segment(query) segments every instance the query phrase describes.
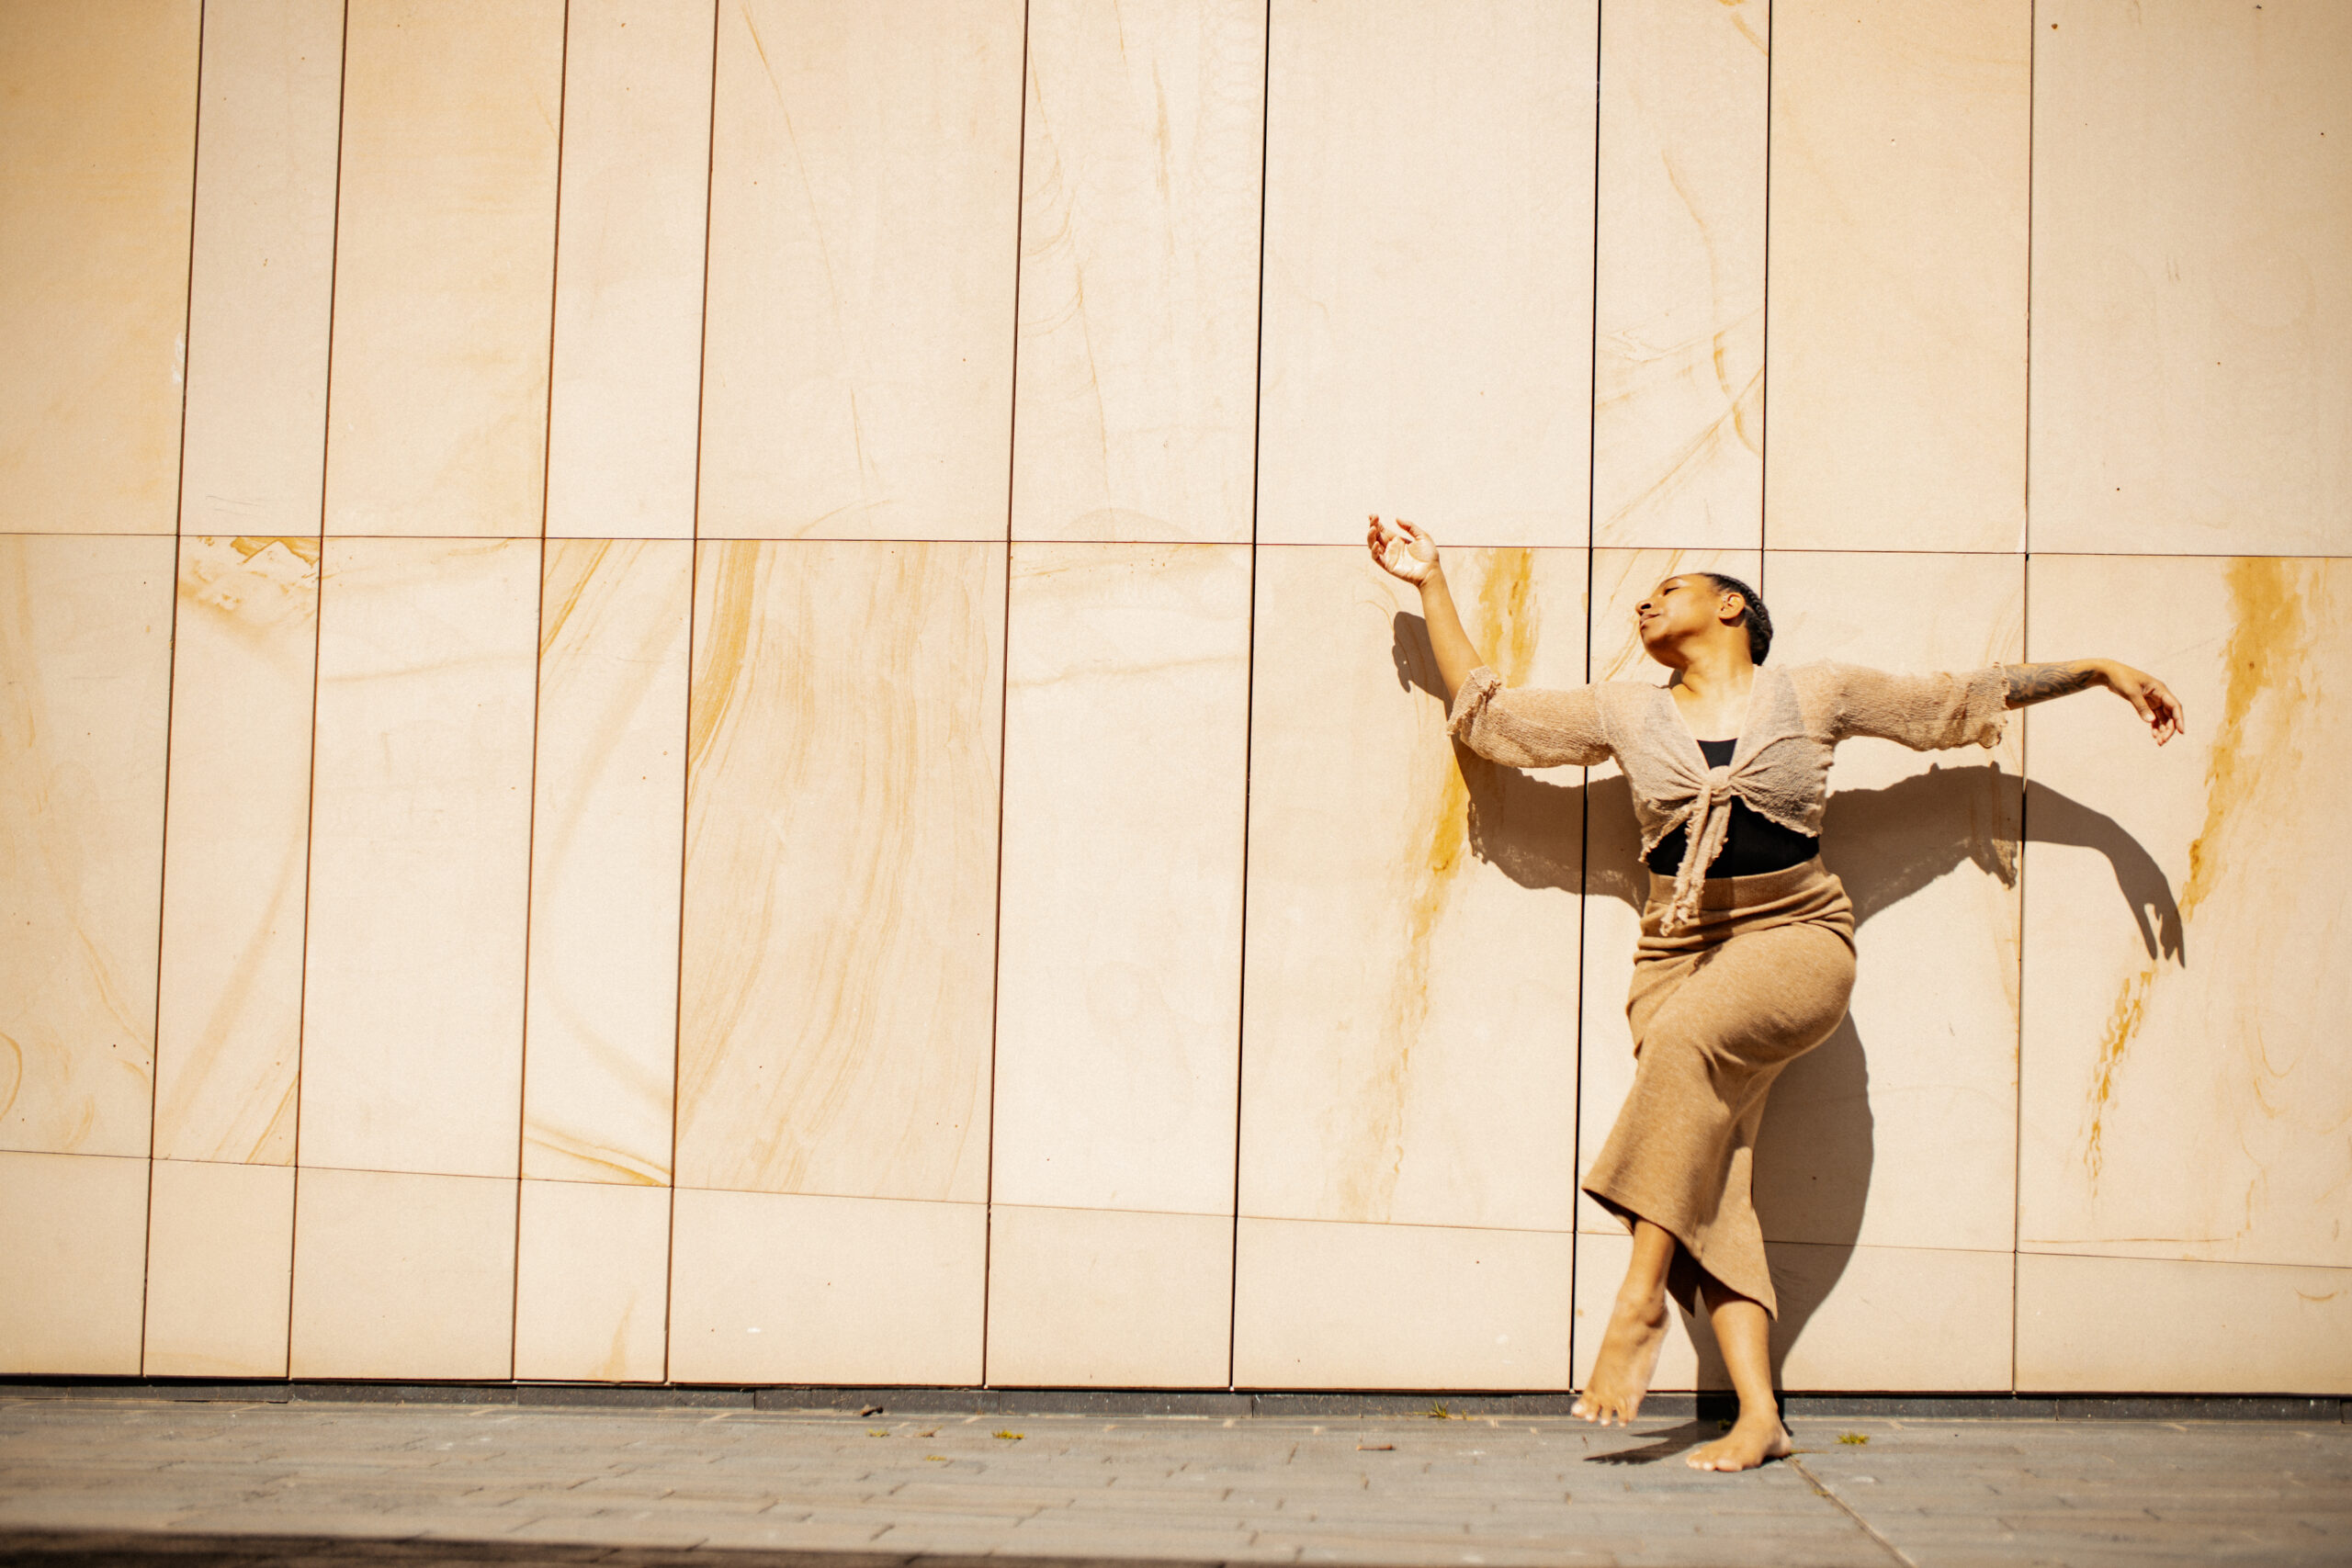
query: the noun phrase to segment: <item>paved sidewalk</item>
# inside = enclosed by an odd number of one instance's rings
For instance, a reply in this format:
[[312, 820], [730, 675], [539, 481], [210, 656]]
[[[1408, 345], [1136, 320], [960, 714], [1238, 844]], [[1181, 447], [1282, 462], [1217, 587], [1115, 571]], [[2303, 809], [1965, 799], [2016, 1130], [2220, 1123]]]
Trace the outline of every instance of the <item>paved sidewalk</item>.
[[1188, 1564], [1299, 1562], [1368, 1564], [1944, 1564], [2352, 1562], [2352, 1427], [2339, 1423], [1859, 1419], [1797, 1422], [1798, 1459], [1727, 1478], [1689, 1471], [1680, 1454], [1717, 1430], [1713, 1421], [1664, 1420], [1602, 1433], [1568, 1419], [973, 1416], [906, 1419], [824, 1414], [14, 1398], [0, 1393], [0, 1562], [45, 1564], [307, 1562], [603, 1564], [631, 1568], [856, 1568], [958, 1557]]

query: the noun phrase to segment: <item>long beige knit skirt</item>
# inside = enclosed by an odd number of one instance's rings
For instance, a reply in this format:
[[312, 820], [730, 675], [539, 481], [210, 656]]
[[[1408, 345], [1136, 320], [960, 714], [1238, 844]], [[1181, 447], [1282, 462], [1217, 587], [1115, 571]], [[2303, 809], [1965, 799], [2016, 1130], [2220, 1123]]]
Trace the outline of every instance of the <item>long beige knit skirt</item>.
[[1646, 1218], [1672, 1233], [1699, 1269], [1777, 1315], [1777, 1306], [1751, 1191], [1753, 1149], [1770, 1088], [1785, 1066], [1828, 1037], [1845, 1015], [1855, 976], [1852, 907], [1839, 881], [1815, 860], [1767, 875], [1707, 880], [1697, 925], [1664, 936], [1658, 924], [1672, 895], [1672, 879], [1652, 874], [1628, 1005], [1637, 1065], [1634, 1081], [1606, 1144], [1589, 1169], [1582, 1188], [1628, 1224]]

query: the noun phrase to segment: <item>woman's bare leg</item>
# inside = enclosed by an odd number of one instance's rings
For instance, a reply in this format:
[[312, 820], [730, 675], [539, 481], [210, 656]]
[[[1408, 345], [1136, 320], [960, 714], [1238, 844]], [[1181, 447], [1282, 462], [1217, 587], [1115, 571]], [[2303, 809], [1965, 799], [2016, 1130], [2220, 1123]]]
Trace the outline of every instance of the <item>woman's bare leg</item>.
[[1694, 1469], [1741, 1472], [1792, 1452], [1791, 1442], [1779, 1416], [1772, 1388], [1770, 1347], [1770, 1318], [1761, 1304], [1708, 1278], [1702, 1286], [1716, 1341], [1739, 1398], [1739, 1415], [1730, 1433], [1695, 1450], [1686, 1461]]
[[1616, 1299], [1588, 1387], [1572, 1408], [1573, 1415], [1604, 1425], [1631, 1423], [1643, 1401], [1656, 1370], [1669, 1320], [1665, 1284], [1679, 1245], [1671, 1233], [1646, 1219], [1635, 1221], [1632, 1258]]

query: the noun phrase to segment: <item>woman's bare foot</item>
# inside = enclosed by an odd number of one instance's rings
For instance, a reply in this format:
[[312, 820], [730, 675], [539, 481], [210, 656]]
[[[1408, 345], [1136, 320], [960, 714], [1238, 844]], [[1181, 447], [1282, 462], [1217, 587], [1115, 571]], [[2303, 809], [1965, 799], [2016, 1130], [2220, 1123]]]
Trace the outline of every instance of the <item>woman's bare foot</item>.
[[1663, 1289], [1630, 1298], [1621, 1294], [1613, 1307], [1587, 1389], [1572, 1407], [1572, 1415], [1603, 1425], [1631, 1423], [1640, 1407], [1658, 1362], [1668, 1323], [1668, 1308]]
[[1693, 1469], [1721, 1472], [1736, 1472], [1757, 1468], [1770, 1460], [1788, 1456], [1793, 1449], [1777, 1413], [1769, 1410], [1753, 1415], [1744, 1412], [1727, 1435], [1693, 1451], [1685, 1461]]

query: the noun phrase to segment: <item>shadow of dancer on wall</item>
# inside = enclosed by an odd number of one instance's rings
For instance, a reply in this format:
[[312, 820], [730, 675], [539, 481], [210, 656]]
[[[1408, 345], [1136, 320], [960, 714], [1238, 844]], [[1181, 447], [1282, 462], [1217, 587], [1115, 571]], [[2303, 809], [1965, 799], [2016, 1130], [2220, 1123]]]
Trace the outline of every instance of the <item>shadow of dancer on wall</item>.
[[[1827, 800], [1821, 840], [1825, 864], [1847, 887], [1858, 933], [1873, 918], [1967, 864], [2017, 889], [2023, 840], [2090, 849], [2105, 856], [2149, 958], [2187, 964], [2181, 914], [2167, 878], [2145, 848], [2111, 818], [2059, 792], [1982, 763], [1930, 769], [1882, 787], [1833, 792]], [[1850, 1012], [1826, 1041], [1791, 1065], [1776, 1085], [1757, 1145], [1755, 1201], [1766, 1237], [1781, 1313], [1771, 1333], [1774, 1376], [1844, 1272], [1859, 1239], [1876, 1154], [1866, 1046]], [[1489, 762], [1456, 742], [1453, 749], [1467, 792], [1469, 850], [1521, 886], [1616, 898], [1639, 915], [1649, 891], [1628, 782], [1620, 774], [1568, 785]], [[1396, 616], [1396, 665], [1400, 684], [1438, 695], [1419, 618]], [[1729, 1387], [1703, 1318], [1684, 1312], [1685, 1325], [1699, 1353], [1701, 1388]]]

